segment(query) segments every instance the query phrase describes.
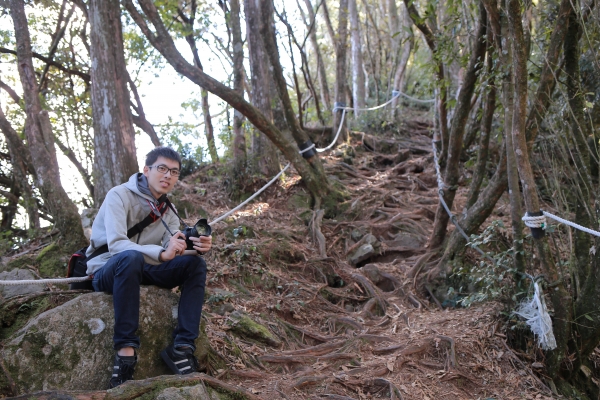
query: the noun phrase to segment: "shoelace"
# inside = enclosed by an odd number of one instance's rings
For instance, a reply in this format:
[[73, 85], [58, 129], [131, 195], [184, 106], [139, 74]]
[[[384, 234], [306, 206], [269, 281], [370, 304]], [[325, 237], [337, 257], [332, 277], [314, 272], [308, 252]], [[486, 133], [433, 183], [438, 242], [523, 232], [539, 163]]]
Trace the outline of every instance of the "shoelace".
[[126, 363], [121, 362], [119, 366], [119, 377], [122, 381], [131, 380], [134, 372], [134, 366]]

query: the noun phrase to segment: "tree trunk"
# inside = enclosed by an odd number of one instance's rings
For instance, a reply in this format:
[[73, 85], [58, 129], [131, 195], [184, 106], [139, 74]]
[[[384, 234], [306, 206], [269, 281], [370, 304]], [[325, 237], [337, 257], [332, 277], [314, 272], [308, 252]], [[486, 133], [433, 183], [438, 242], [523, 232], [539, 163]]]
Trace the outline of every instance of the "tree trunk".
[[[485, 54], [486, 21], [487, 17], [484, 7], [480, 3], [480, 14], [476, 39], [464, 80], [460, 91], [451, 126], [447, 162], [444, 178], [444, 201], [451, 210], [458, 184], [460, 156], [466, 123], [469, 114], [471, 102], [477, 78], [482, 65], [482, 60]], [[436, 248], [442, 245], [445, 238], [447, 225], [449, 220], [448, 214], [440, 203], [437, 210], [433, 230], [429, 242], [430, 248]]]
[[[298, 145], [301, 146], [309, 142], [309, 136], [301, 128], [298, 121], [295, 116], [292, 104], [288, 93], [287, 86], [283, 73], [283, 69], [281, 65], [276, 40], [273, 17], [273, 1], [263, 1], [260, 8], [261, 14], [261, 19], [260, 30], [265, 50], [269, 57], [272, 68], [272, 74], [281, 102], [286, 121], [293, 137]], [[327, 187], [329, 184], [321, 162], [315, 153], [312, 157], [308, 157], [307, 160], [311, 165], [321, 183]]]
[[[487, 92], [483, 106], [483, 113], [480, 125], [480, 134], [479, 149], [477, 158], [467, 200], [467, 209], [469, 209], [478, 199], [482, 182], [487, 170], [487, 166], [489, 151], [489, 145], [492, 128], [492, 124], [496, 107], [496, 101], [497, 91], [493, 76], [493, 60], [492, 53], [488, 50], [487, 62], [487, 68], [490, 75], [488, 82]], [[488, 43], [491, 43], [490, 39], [492, 36], [488, 30]]]
[[[244, 0], [244, 4], [246, 19], [246, 27], [251, 75], [251, 82], [252, 92], [250, 97], [252, 102], [269, 121], [273, 122], [271, 87], [273, 83], [268, 63], [268, 56], [265, 51], [263, 42], [258, 29], [260, 25], [260, 1], [256, 0]], [[251, 136], [251, 143], [250, 150], [252, 158], [252, 163], [257, 173], [267, 177], [277, 174], [280, 168], [277, 158], [276, 148], [259, 129], [255, 129]]]
[[317, 39], [317, 33], [315, 19], [316, 21], [316, 14], [311, 3], [311, 0], [305, 0], [310, 19], [310, 24], [306, 27], [310, 29], [309, 36], [317, 61], [317, 66], [320, 94], [322, 103], [328, 112], [332, 110], [330, 95], [325, 67], [319, 45]]
[[[188, 63], [178, 51], [169, 33], [164, 25], [156, 8], [151, 0], [138, 0], [144, 13], [143, 17], [133, 4], [132, 0], [125, 0], [125, 6], [142, 32], [154, 47], [161, 53], [177, 72], [185, 76], [193, 82], [219, 97], [239, 111], [271, 140], [296, 169], [314, 198], [321, 198], [331, 193], [328, 185], [324, 185], [321, 178], [301, 156], [298, 152], [298, 148], [293, 142], [289, 136], [283, 134], [256, 108], [247, 102], [237, 93]], [[147, 24], [146, 19], [154, 26], [156, 32], [152, 32]]]
[[[243, 97], [244, 93], [243, 83], [244, 69], [243, 63], [244, 59], [243, 44], [241, 31], [240, 10], [240, 4], [239, 0], [230, 0], [230, 18], [229, 18], [232, 35], [232, 48], [233, 58], [234, 90], [237, 94]], [[246, 142], [243, 129], [243, 116], [239, 111], [235, 110], [234, 115], [233, 131], [234, 135], [233, 144], [233, 158], [234, 162], [233, 175], [234, 187], [241, 188], [246, 175]]]
[[147, 120], [145, 114], [137, 88], [131, 77], [128, 72], [128, 82], [130, 90], [134, 97], [136, 103], [131, 105], [138, 115], [132, 115], [132, 119], [133, 123], [145, 132], [150, 138], [155, 147], [161, 146], [161, 143], [155, 130], [153, 125]]
[[[579, 40], [581, 33], [580, 21], [576, 11], [572, 9], [564, 42], [564, 54], [567, 94], [570, 110], [571, 139], [568, 144], [572, 149], [573, 163], [577, 169], [576, 178], [578, 189], [575, 195], [575, 222], [583, 226], [592, 226], [594, 230], [598, 228], [597, 215], [590, 206], [594, 204], [596, 196], [591, 187], [592, 180], [590, 176], [590, 154], [587, 144], [587, 139], [591, 130], [588, 123], [589, 119], [584, 113], [585, 102], [584, 93], [581, 87], [580, 66], [579, 60], [580, 54]], [[579, 288], [576, 292], [575, 311], [574, 317], [576, 321], [587, 321], [576, 325], [579, 341], [576, 345], [580, 350], [579, 358], [575, 365], [577, 366], [591, 354], [598, 344], [600, 336], [600, 318], [597, 313], [600, 302], [600, 284], [596, 265], [591, 264], [590, 249], [592, 245], [592, 239], [588, 233], [575, 229], [573, 233], [574, 241], [573, 254], [577, 283], [572, 285]], [[574, 1], [572, 7], [580, 7], [579, 1]], [[598, 246], [599, 241], [595, 240], [593, 245]]]
[[[448, 153], [449, 140], [448, 123], [447, 96], [447, 89], [443, 83], [445, 79], [445, 65], [438, 61], [436, 75], [440, 88], [436, 90], [436, 107], [438, 114], [437, 122], [438, 128], [435, 133], [434, 139], [441, 142], [441, 151], [439, 160], [442, 167], [446, 164]], [[417, 28], [420, 30], [424, 37], [426, 42], [432, 53], [432, 58], [435, 58], [437, 51], [437, 44], [435, 36], [435, 32], [431, 30], [420, 16], [412, 0], [403, 0], [407, 10], [408, 14]]]
[[[403, 27], [407, 28], [410, 32], [405, 37], [404, 44], [401, 46], [402, 52], [398, 61], [394, 77], [393, 89], [403, 93], [406, 73], [408, 62], [414, 46], [414, 34], [412, 33], [411, 24], [406, 7], [403, 7], [402, 16], [402, 21]], [[392, 119], [396, 118], [398, 112], [397, 108], [400, 101], [400, 97], [396, 97], [392, 102], [391, 107], [391, 113]]]
[[131, 175], [138, 171], [137, 155], [135, 145], [135, 131], [133, 126], [127, 82], [128, 75], [125, 64], [120, 13], [120, 5], [118, 0], [91, 0], [89, 6], [89, 16], [91, 27], [91, 75], [92, 79], [91, 92], [93, 117], [95, 150], [94, 171], [95, 203], [100, 205], [110, 189], [127, 181]]
[[[348, 30], [347, 26], [348, 20], [348, 0], [340, 0], [339, 8], [337, 41], [335, 42], [336, 56], [336, 83], [335, 96], [336, 106], [341, 107], [346, 107], [346, 80], [347, 76], [346, 71], [346, 54]], [[342, 129], [336, 143], [345, 142], [347, 135], [345, 125], [346, 119], [342, 120], [343, 110], [336, 110], [335, 115], [331, 140], [334, 141], [338, 129]]]
[[42, 109], [39, 97], [38, 88], [32, 61], [30, 39], [23, 1], [19, 0], [10, 0], [10, 12], [14, 23], [19, 75], [23, 86], [23, 93], [26, 113], [27, 117], [25, 130], [33, 165], [36, 171], [37, 185], [47, 208], [53, 217], [56, 227], [61, 233], [64, 247], [73, 249], [86, 243], [77, 208], [62, 187], [48, 112]]
[[351, 31], [352, 74], [353, 92], [353, 98], [355, 118], [360, 115], [359, 109], [365, 108], [365, 82], [363, 62], [360, 23], [356, 1], [357, 0], [348, 0]]
[[[537, 215], [540, 210], [540, 204], [537, 195], [533, 173], [529, 158], [525, 131], [527, 98], [527, 84], [528, 74], [526, 66], [526, 45], [523, 31], [521, 9], [519, 0], [507, 0], [507, 11], [513, 54], [513, 70], [515, 86], [515, 100], [512, 131], [518, 168], [524, 195], [527, 212], [531, 215]], [[534, 235], [534, 241], [540, 263], [548, 281], [553, 283], [557, 282], [556, 287], [549, 292], [555, 314], [554, 315], [553, 325], [557, 348], [548, 352], [547, 364], [547, 371], [551, 379], [557, 379], [561, 363], [566, 358], [567, 344], [571, 336], [572, 301], [550, 253], [549, 243], [543, 235]]]

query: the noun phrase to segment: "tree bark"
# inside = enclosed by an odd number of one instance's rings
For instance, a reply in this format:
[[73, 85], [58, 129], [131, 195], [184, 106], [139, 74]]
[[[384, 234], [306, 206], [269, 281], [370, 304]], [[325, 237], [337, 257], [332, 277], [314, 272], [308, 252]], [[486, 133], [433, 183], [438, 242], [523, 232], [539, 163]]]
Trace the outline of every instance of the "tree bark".
[[329, 186], [323, 184], [321, 177], [314, 172], [309, 163], [304, 160], [298, 152], [298, 148], [288, 136], [283, 134], [256, 108], [247, 102], [237, 93], [188, 63], [177, 50], [174, 43], [162, 21], [155, 6], [151, 0], [139, 0], [140, 5], [146, 17], [156, 29], [156, 33], [152, 32], [147, 24], [145, 19], [134, 6], [131, 0], [125, 0], [125, 6], [150, 43], [161, 53], [177, 72], [185, 76], [193, 82], [221, 98], [244, 115], [276, 145], [293, 165], [301, 176], [308, 189], [315, 198], [320, 198], [329, 194]]
[[[467, 209], [469, 209], [478, 199], [482, 182], [487, 170], [487, 166], [489, 151], [489, 145], [492, 129], [492, 125], [494, 114], [496, 107], [496, 101], [497, 91], [493, 76], [490, 76], [488, 83], [487, 92], [483, 107], [483, 114], [480, 125], [481, 129], [478, 155], [471, 183], [467, 200]], [[487, 64], [487, 68], [490, 75], [493, 73], [493, 59], [492, 54], [488, 49]], [[488, 32], [488, 42], [492, 35]]]
[[161, 143], [155, 130], [153, 125], [146, 119], [146, 117], [137, 88], [130, 75], [128, 73], [128, 82], [130, 90], [134, 97], [135, 101], [135, 105], [132, 104], [132, 108], [136, 111], [138, 115], [132, 115], [132, 119], [133, 123], [145, 132], [150, 138], [155, 147], [161, 146]]
[[[596, 194], [592, 190], [591, 186], [592, 180], [590, 174], [590, 153], [587, 142], [591, 129], [588, 122], [589, 118], [584, 112], [585, 103], [584, 92], [581, 86], [580, 67], [579, 57], [581, 52], [579, 43], [582, 27], [575, 8], [569, 14], [568, 26], [564, 44], [564, 54], [567, 94], [570, 112], [571, 139], [568, 144], [572, 149], [573, 163], [576, 169], [577, 194], [575, 194], [575, 222], [583, 226], [591, 226], [596, 230], [598, 225], [596, 212], [589, 206], [595, 203]], [[575, 292], [576, 296], [574, 317], [576, 321], [586, 321], [576, 325], [579, 341], [576, 345], [580, 350], [579, 358], [572, 370], [577, 370], [582, 361], [588, 358], [600, 341], [600, 318], [597, 313], [600, 302], [600, 284], [596, 266], [591, 263], [590, 249], [593, 241], [588, 233], [575, 229], [573, 233], [574, 242], [573, 253], [577, 282], [573, 285], [580, 289]], [[574, 1], [572, 7], [580, 7], [579, 1]], [[593, 245], [597, 247], [599, 241], [595, 240]]]
[[[301, 128], [299, 122], [295, 117], [293, 107], [287, 89], [287, 85], [283, 73], [283, 69], [281, 65], [276, 40], [273, 17], [273, 1], [263, 1], [260, 8], [261, 12], [261, 20], [260, 29], [265, 50], [269, 57], [272, 68], [272, 75], [282, 104], [285, 117], [288, 126], [294, 139], [299, 146], [303, 145], [309, 141], [309, 136]], [[316, 154], [307, 159], [316, 174], [324, 185], [328, 186], [328, 181], [320, 159]]]
[[[247, 43], [248, 42], [252, 92], [250, 97], [252, 102], [269, 121], [273, 122], [274, 118], [272, 107], [271, 85], [273, 80], [268, 64], [268, 56], [265, 51], [263, 42], [258, 29], [260, 25], [260, 0], [244, 0], [246, 20]], [[260, 130], [254, 130], [251, 136], [251, 143], [250, 150], [252, 158], [252, 167], [258, 173], [267, 177], [277, 174], [280, 168], [275, 147]]]
[[[243, 63], [244, 59], [243, 44], [241, 31], [240, 10], [240, 4], [239, 0], [230, 0], [230, 18], [229, 18], [232, 35], [232, 42], [234, 85], [234, 90], [238, 95], [243, 97], [244, 93], [243, 83], [244, 69]], [[233, 149], [234, 169], [233, 173], [234, 177], [235, 186], [241, 187], [243, 182], [238, 182], [238, 180], [244, 179], [247, 160], [246, 151], [246, 142], [243, 130], [243, 116], [239, 111], [235, 110], [234, 115], [233, 134], [234, 132]]]
[[[393, 86], [394, 90], [402, 92], [404, 89], [404, 84], [408, 62], [414, 46], [414, 34], [412, 33], [411, 24], [406, 7], [403, 7], [402, 16], [402, 23], [404, 27], [411, 31], [405, 37], [404, 44], [401, 46], [402, 52], [398, 61], [395, 73]], [[391, 113], [392, 119], [396, 118], [398, 112], [397, 108], [400, 101], [399, 96], [392, 101], [391, 108]]]
[[[482, 60], [485, 54], [486, 20], [487, 18], [485, 8], [480, 3], [480, 11], [478, 27], [476, 35], [475, 47], [472, 51], [471, 56], [460, 91], [452, 122], [448, 152], [447, 163], [444, 176], [444, 201], [451, 210], [458, 185], [460, 157], [465, 128], [470, 109], [471, 102], [477, 78], [482, 65]], [[433, 230], [429, 242], [430, 248], [436, 248], [442, 245], [445, 238], [447, 225], [449, 220], [448, 214], [440, 203], [437, 210]]]
[[17, 133], [10, 124], [1, 108], [0, 109], [0, 130], [4, 135], [7, 147], [9, 152], [11, 164], [13, 169], [14, 180], [23, 198], [25, 208], [28, 215], [29, 225], [29, 229], [40, 229], [39, 213], [36, 200], [31, 187], [28, 182], [29, 170], [35, 177], [35, 169], [31, 163], [29, 151], [24, 145]]
[[309, 39], [314, 50], [317, 61], [317, 66], [320, 94], [322, 103], [328, 112], [330, 112], [332, 108], [329, 89], [325, 67], [319, 45], [317, 39], [317, 33], [315, 21], [316, 19], [316, 14], [311, 3], [311, 0], [304, 0], [307, 7], [310, 19], [310, 24], [306, 27], [310, 29], [309, 34]]
[[[348, 0], [340, 0], [339, 6], [338, 27], [338, 34], [335, 42], [336, 56], [336, 78], [335, 97], [336, 105], [346, 107], [347, 76], [346, 71], [346, 54], [348, 31]], [[347, 136], [345, 125], [346, 119], [342, 120], [343, 110], [336, 110], [335, 115], [331, 140], [334, 140], [338, 129], [342, 129], [336, 143], [345, 141]]]
[[[526, 45], [523, 31], [521, 10], [519, 0], [507, 0], [507, 11], [513, 54], [513, 70], [515, 86], [515, 101], [512, 131], [518, 168], [527, 211], [531, 215], [540, 211], [540, 204], [537, 195], [533, 173], [529, 158], [525, 131], [527, 99], [527, 83], [528, 75], [526, 65]], [[550, 253], [549, 245], [546, 237], [533, 237], [540, 263], [549, 282], [557, 282], [556, 287], [549, 293], [555, 313], [553, 323], [554, 333], [556, 340], [557, 348], [548, 352], [547, 364], [547, 371], [552, 380], [559, 377], [560, 366], [567, 354], [567, 344], [571, 336], [572, 306], [572, 301]]]
[[86, 242], [77, 208], [63, 189], [60, 178], [58, 162], [56, 156], [52, 131], [47, 111], [42, 110], [31, 55], [31, 44], [25, 12], [24, 2], [17, 0], [10, 0], [10, 12], [14, 23], [19, 75], [23, 86], [23, 92], [26, 114], [26, 133], [33, 166], [36, 172], [36, 182], [47, 208], [55, 221], [55, 225], [63, 237], [62, 245], [66, 248], [76, 248]]
[[348, 0], [351, 31], [352, 74], [353, 92], [353, 98], [355, 118], [360, 115], [360, 109], [365, 107], [365, 79], [364, 75], [361, 36], [360, 23], [356, 1], [357, 0]]
[[[437, 120], [440, 138], [434, 138], [441, 141], [440, 165], [444, 166], [446, 163], [449, 142], [448, 121], [447, 96], [447, 90], [443, 83], [445, 79], [445, 68], [443, 63], [438, 62], [436, 71], [438, 84], [442, 85], [438, 92], [439, 93], [436, 97], [436, 106], [438, 113], [438, 120]], [[428, 27], [420, 16], [414, 4], [411, 0], [403, 0], [407, 10], [408, 14], [417, 28], [421, 31], [428, 46], [432, 53], [432, 59], [437, 52], [437, 43], [435, 37], [435, 33]]]
[[137, 155], [135, 145], [135, 131], [133, 127], [129, 94], [127, 87], [128, 74], [125, 65], [119, 0], [91, 0], [89, 6], [89, 15], [91, 27], [91, 72], [92, 82], [91, 89], [95, 151], [94, 170], [95, 204], [101, 204], [110, 189], [127, 181], [131, 175], [138, 171]]

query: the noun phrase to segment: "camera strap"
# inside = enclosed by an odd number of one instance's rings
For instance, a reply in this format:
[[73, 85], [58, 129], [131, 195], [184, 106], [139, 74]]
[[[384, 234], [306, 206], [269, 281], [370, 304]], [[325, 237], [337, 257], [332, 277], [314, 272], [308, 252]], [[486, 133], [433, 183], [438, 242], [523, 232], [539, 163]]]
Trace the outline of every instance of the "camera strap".
[[162, 223], [169, 233], [173, 236], [174, 234], [169, 228], [162, 218], [162, 216], [166, 211], [167, 207], [170, 208], [177, 217], [182, 225], [189, 227], [181, 218], [176, 211], [174, 207], [170, 201], [165, 194], [164, 198], [161, 198], [162, 202], [160, 203], [158, 209], [155, 204], [149, 201], [148, 202], [152, 211], [150, 215], [153, 215], [160, 219]]

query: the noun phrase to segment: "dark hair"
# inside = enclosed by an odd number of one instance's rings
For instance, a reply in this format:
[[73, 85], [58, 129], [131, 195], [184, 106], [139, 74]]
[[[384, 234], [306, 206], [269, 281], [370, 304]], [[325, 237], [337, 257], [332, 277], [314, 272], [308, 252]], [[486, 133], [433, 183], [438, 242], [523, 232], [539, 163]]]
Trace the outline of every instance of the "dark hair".
[[161, 156], [170, 160], [176, 161], [179, 163], [179, 167], [181, 170], [181, 157], [176, 151], [169, 147], [157, 147], [151, 151], [146, 155], [145, 166], [152, 166], [156, 161]]

